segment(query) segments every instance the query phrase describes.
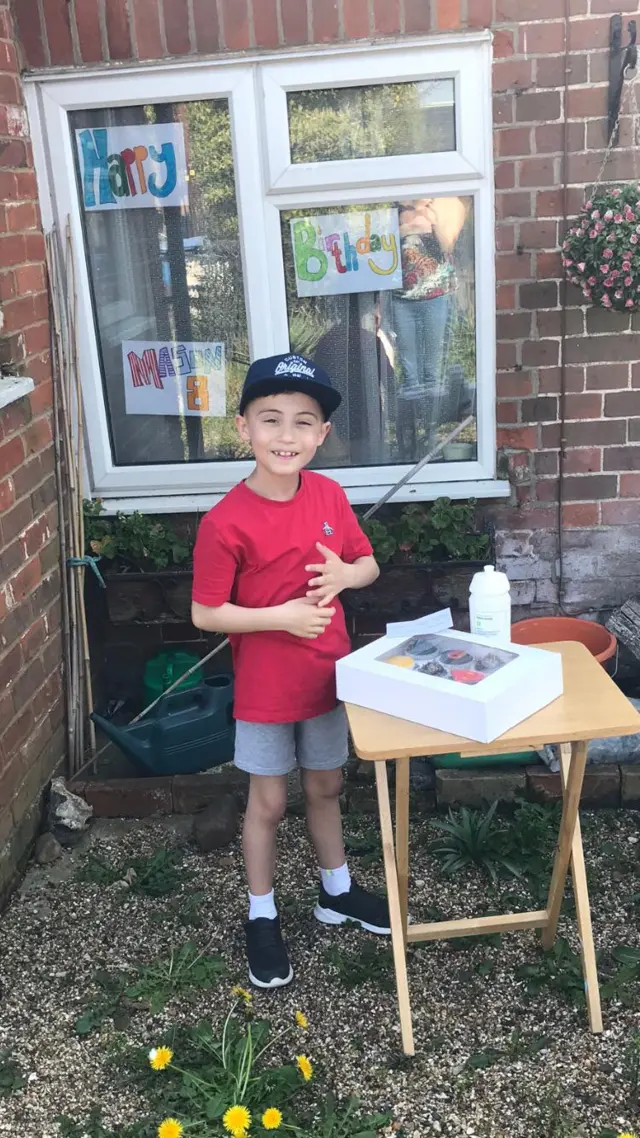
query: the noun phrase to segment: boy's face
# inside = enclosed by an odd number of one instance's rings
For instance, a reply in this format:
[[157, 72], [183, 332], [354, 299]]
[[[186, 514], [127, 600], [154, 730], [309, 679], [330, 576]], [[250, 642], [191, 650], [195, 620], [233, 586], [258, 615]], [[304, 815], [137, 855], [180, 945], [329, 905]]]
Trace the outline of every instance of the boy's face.
[[288, 392], [259, 398], [249, 403], [244, 415], [236, 417], [236, 425], [241, 438], [250, 444], [258, 466], [273, 474], [295, 475], [310, 463], [329, 433], [331, 423], [325, 422], [319, 404], [308, 395], [296, 392]]

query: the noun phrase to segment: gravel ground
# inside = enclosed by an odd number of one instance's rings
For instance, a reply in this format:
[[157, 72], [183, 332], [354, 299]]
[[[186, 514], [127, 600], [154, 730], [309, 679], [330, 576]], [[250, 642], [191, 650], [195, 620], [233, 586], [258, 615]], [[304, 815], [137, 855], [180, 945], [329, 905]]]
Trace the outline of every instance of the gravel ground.
[[[383, 981], [391, 978], [386, 945], [354, 930], [323, 928], [311, 916], [315, 872], [302, 821], [290, 817], [281, 832], [278, 892], [296, 975], [293, 987], [275, 994], [256, 993], [256, 1009], [276, 1026], [289, 1023], [294, 1009], [301, 1008], [311, 1021], [305, 1045], [319, 1075], [342, 1096], [357, 1092], [366, 1111], [389, 1111], [395, 1122], [387, 1131], [413, 1138], [440, 1135], [506, 1138], [597, 1136], [603, 1128], [631, 1130], [640, 1125], [624, 1056], [632, 1036], [640, 1030], [640, 980], [634, 982], [639, 998], [630, 1009], [611, 999], [605, 1005], [605, 1033], [598, 1038], [588, 1032], [584, 1007], [573, 1007], [561, 993], [546, 988], [532, 997], [515, 974], [519, 965], [541, 959], [533, 932], [468, 946], [442, 942], [410, 950], [409, 967], [417, 1056], [407, 1061], [401, 1053], [394, 992], [371, 979], [350, 989], [326, 954], [334, 945], [350, 956], [361, 952], [363, 943], [373, 943]], [[56, 1115], [85, 1116], [94, 1104], [101, 1104], [110, 1126], [126, 1125], [147, 1113], [135, 1087], [116, 1079], [109, 1058], [117, 1041], [153, 1046], [171, 1024], [196, 1022], [204, 1016], [218, 1022], [227, 1010], [230, 984], [245, 981], [242, 941], [245, 893], [239, 844], [205, 857], [188, 845], [188, 818], [159, 821], [96, 823], [84, 844], [48, 870], [33, 867], [0, 922], [0, 1049], [9, 1048], [28, 1080], [24, 1088], [0, 1100], [0, 1134], [21, 1138], [57, 1138]], [[174, 999], [160, 1015], [136, 1014], [122, 1033], [108, 1020], [97, 1033], [79, 1038], [72, 1025], [96, 991], [93, 976], [98, 967], [118, 968], [149, 960], [190, 939], [227, 959], [230, 980], [190, 1001]], [[640, 905], [632, 900], [638, 889], [638, 815], [631, 812], [585, 814], [583, 826], [597, 947], [603, 953], [622, 943], [640, 947]], [[413, 822], [411, 913], [416, 920], [477, 914], [501, 905], [482, 875], [471, 872], [444, 879], [426, 845], [427, 821]], [[162, 846], [183, 846], [183, 867], [194, 875], [169, 899], [154, 900], [117, 885], [105, 886], [76, 880], [89, 847], [108, 863], [152, 853]], [[189, 929], [180, 924], [180, 908], [194, 891], [204, 893], [201, 928]], [[382, 863], [352, 863], [361, 882], [377, 888], [383, 881]], [[499, 1053], [485, 1069], [470, 1069], [469, 1059], [490, 1048]], [[349, 819], [347, 831], [357, 837], [373, 826], [373, 818]], [[563, 916], [560, 932], [576, 945], [571, 917]], [[520, 890], [520, 908], [538, 907], [526, 890]], [[500, 888], [518, 893], [511, 883]]]

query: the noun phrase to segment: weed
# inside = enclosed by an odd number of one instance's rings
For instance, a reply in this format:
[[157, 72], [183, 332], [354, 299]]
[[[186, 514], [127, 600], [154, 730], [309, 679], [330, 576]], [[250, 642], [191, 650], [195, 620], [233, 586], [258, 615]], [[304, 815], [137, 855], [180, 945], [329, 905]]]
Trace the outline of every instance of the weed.
[[353, 835], [345, 837], [345, 850], [352, 858], [358, 858], [361, 866], [365, 868], [382, 861], [382, 850], [380, 834], [376, 830], [368, 829], [361, 836]]
[[638, 981], [640, 981], [640, 949], [624, 944], [614, 948], [611, 953], [611, 963], [610, 967], [614, 969], [605, 983], [601, 985], [601, 994], [604, 999], [616, 999], [625, 1007], [636, 1007], [638, 1000]]
[[87, 1118], [81, 1122], [66, 1116], [59, 1116], [56, 1120], [59, 1130], [60, 1138], [154, 1138], [157, 1129], [149, 1122], [143, 1121], [137, 1122], [130, 1126], [118, 1126], [117, 1131], [106, 1127], [102, 1121], [102, 1107], [95, 1106], [91, 1110]]
[[579, 955], [572, 950], [565, 938], [558, 938], [552, 949], [543, 953], [536, 961], [522, 965], [516, 971], [517, 977], [526, 981], [526, 991], [533, 996], [537, 996], [545, 987], [559, 993], [576, 1006], [584, 1001], [584, 979]]
[[16, 1061], [12, 1059], [10, 1050], [0, 1050], [0, 1098], [9, 1096], [24, 1087], [26, 1081]]
[[624, 1060], [624, 1075], [628, 1085], [628, 1104], [631, 1109], [636, 1110], [640, 1104], [640, 1033], [634, 1033], [631, 1037], [625, 1051]]
[[321, 1102], [319, 1112], [304, 1133], [311, 1138], [375, 1138], [379, 1129], [389, 1121], [389, 1115], [379, 1115], [362, 1118], [359, 1114], [360, 1102], [354, 1095], [341, 1104], [333, 1093], [328, 1093]]
[[181, 850], [171, 849], [158, 849], [149, 857], [140, 857], [128, 859], [115, 866], [104, 863], [95, 853], [89, 853], [86, 863], [79, 869], [78, 880], [109, 887], [119, 881], [126, 881], [131, 891], [154, 898], [162, 897], [176, 891], [183, 883], [191, 878], [192, 874], [181, 868], [183, 857]]
[[205, 893], [198, 892], [191, 894], [185, 898], [179, 898], [164, 905], [161, 910], [153, 913], [151, 919], [153, 923], [158, 924], [168, 921], [174, 921], [183, 927], [192, 927], [199, 928], [203, 926], [202, 906], [205, 899]]
[[442, 869], [445, 874], [452, 874], [470, 866], [475, 866], [486, 872], [493, 883], [497, 883], [499, 871], [507, 871], [515, 876], [520, 876], [520, 871], [504, 852], [504, 829], [494, 820], [498, 804], [496, 801], [487, 812], [472, 811], [463, 806], [457, 813], [450, 809], [445, 820], [438, 819], [431, 822], [431, 827], [444, 835], [432, 844], [431, 850], [442, 859]]
[[502, 1060], [513, 1062], [526, 1058], [532, 1057], [549, 1047], [551, 1040], [545, 1036], [525, 1036], [517, 1028], [503, 1048], [489, 1048], [472, 1054], [467, 1061], [464, 1070], [470, 1070], [487, 1069]]
[[575, 1120], [563, 1102], [560, 1088], [554, 1085], [542, 1090], [538, 1100], [538, 1105], [541, 1125], [537, 1132], [541, 1138], [571, 1138], [575, 1133]]
[[394, 987], [391, 949], [381, 949], [374, 943], [366, 941], [357, 953], [347, 953], [334, 944], [325, 954], [326, 961], [337, 973], [339, 979], [345, 988], [351, 989], [371, 981], [384, 991], [391, 991]]

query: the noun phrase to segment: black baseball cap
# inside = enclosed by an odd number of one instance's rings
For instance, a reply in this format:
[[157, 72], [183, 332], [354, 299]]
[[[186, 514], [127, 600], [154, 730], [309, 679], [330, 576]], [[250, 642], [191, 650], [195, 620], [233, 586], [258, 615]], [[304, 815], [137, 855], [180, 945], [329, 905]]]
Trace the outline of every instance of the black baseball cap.
[[328, 420], [340, 404], [342, 396], [333, 386], [330, 377], [323, 368], [314, 361], [298, 354], [285, 354], [255, 360], [250, 366], [246, 376], [240, 400], [239, 413], [243, 414], [248, 404], [255, 399], [268, 395], [288, 391], [304, 393], [315, 399]]

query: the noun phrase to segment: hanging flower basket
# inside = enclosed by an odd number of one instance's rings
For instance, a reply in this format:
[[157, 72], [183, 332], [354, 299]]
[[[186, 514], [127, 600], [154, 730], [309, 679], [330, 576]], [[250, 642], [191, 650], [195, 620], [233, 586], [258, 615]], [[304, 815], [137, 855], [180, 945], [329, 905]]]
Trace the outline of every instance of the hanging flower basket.
[[581, 288], [584, 296], [595, 305], [627, 312], [636, 311], [640, 305], [640, 187], [637, 182], [614, 187], [598, 188], [586, 203], [563, 243], [563, 263], [568, 280]]

